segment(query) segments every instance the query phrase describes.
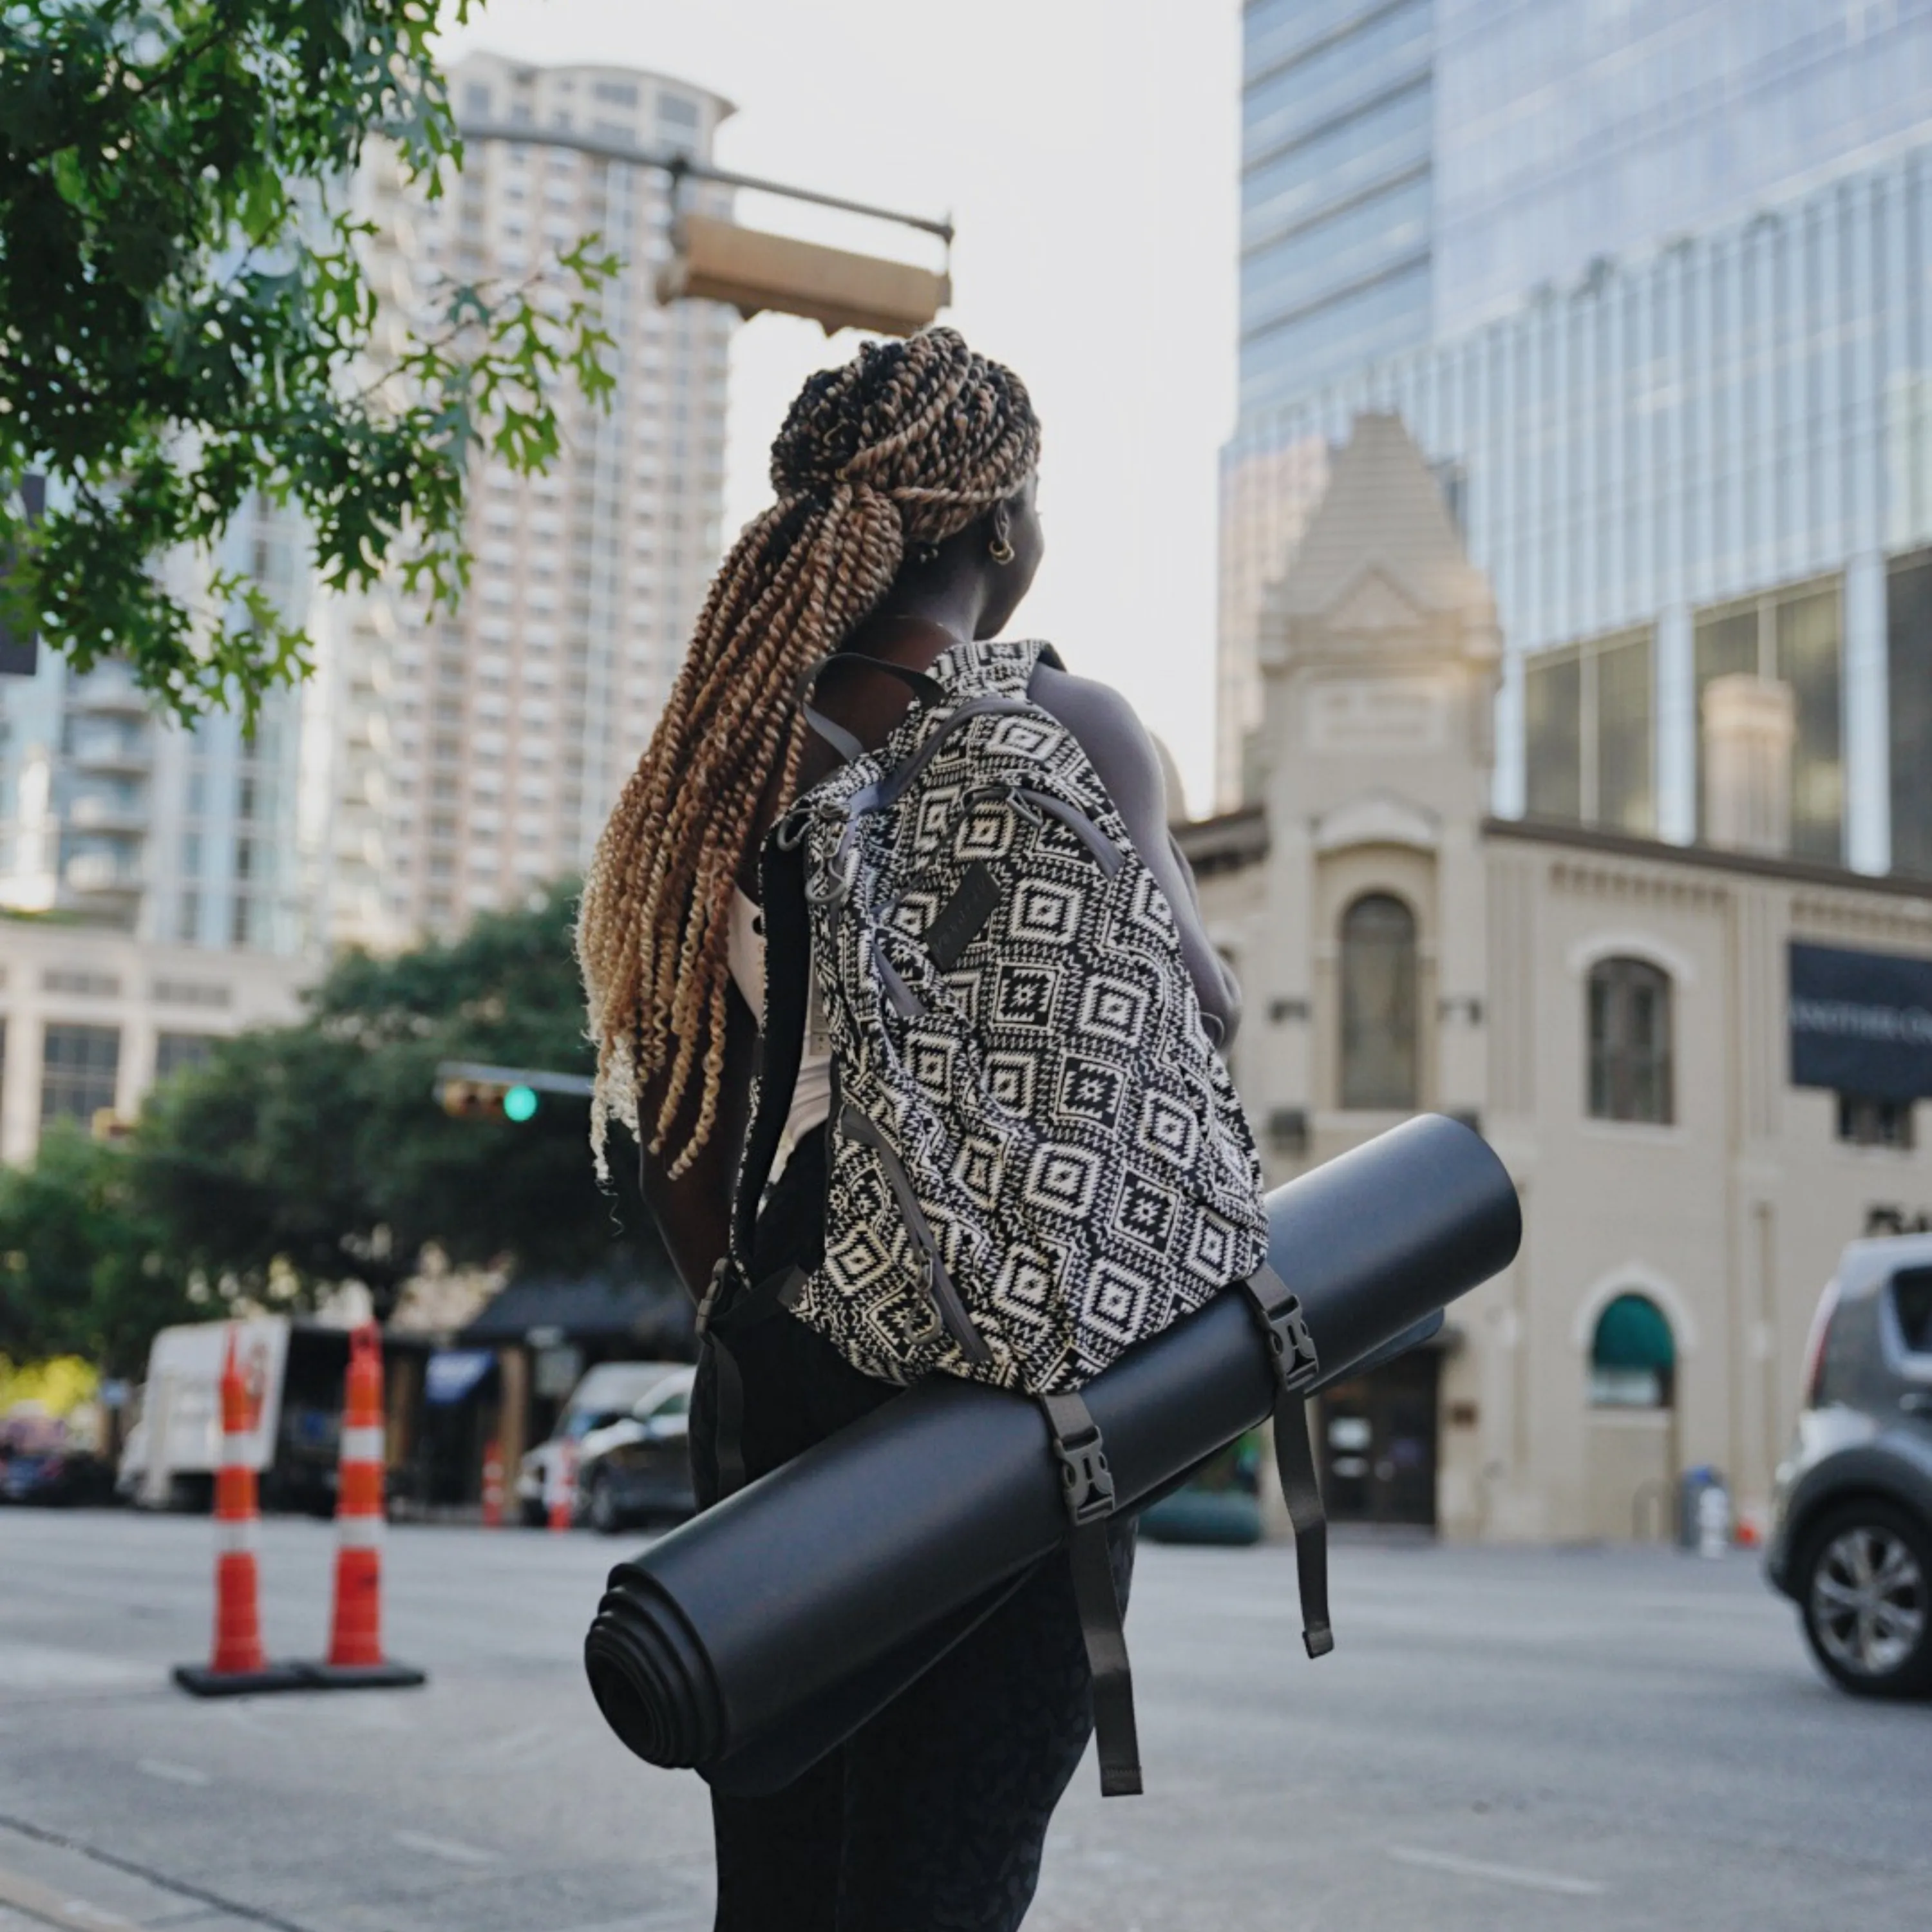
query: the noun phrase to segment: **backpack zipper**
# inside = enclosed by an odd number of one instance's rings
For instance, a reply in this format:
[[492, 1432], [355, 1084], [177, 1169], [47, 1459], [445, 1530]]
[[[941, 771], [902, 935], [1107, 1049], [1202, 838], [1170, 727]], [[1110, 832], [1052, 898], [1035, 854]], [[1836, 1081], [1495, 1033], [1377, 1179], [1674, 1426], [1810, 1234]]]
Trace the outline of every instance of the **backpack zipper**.
[[842, 1137], [869, 1148], [876, 1156], [898, 1205], [904, 1226], [922, 1256], [922, 1283], [934, 1308], [932, 1326], [911, 1338], [915, 1342], [930, 1339], [944, 1330], [950, 1333], [970, 1360], [982, 1366], [992, 1362], [992, 1352], [975, 1326], [947, 1272], [936, 1241], [898, 1155], [875, 1124], [848, 1100], [842, 1102], [837, 1122]]

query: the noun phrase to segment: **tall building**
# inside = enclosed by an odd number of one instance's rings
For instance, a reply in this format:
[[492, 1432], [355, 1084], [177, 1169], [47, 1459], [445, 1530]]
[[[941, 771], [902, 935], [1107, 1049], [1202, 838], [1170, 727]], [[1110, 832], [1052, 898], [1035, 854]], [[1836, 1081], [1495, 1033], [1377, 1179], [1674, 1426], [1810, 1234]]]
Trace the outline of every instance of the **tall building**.
[[[1886, 698], [1890, 638], [1887, 578], [1926, 540], [1910, 467], [1922, 374], [1915, 231], [1922, 142], [1932, 137], [1932, 0], [1894, 0], [1840, 9], [1721, 0], [1597, 8], [1578, 0], [1524, 0], [1502, 10], [1469, 0], [1426, 0], [1431, 31], [1420, 52], [1424, 0], [1379, 8], [1262, 1], [1248, 8], [1246, 126], [1264, 124], [1256, 104], [1332, 46], [1404, 46], [1407, 64], [1330, 120], [1273, 126], [1273, 159], [1244, 148], [1244, 218], [1264, 203], [1264, 172], [1346, 136], [1382, 158], [1349, 211], [1380, 286], [1428, 292], [1385, 336], [1333, 290], [1306, 230], [1304, 267], [1279, 300], [1308, 314], [1300, 358], [1269, 350], [1263, 288], [1281, 286], [1264, 236], [1244, 230], [1241, 414], [1223, 459], [1218, 792], [1230, 802], [1252, 788], [1244, 749], [1261, 716], [1256, 643], [1264, 586], [1286, 568], [1337, 444], [1358, 410], [1399, 409], [1432, 460], [1478, 562], [1492, 574], [1513, 655], [1502, 698], [1496, 803], [1504, 813], [1560, 808], [1548, 787], [1574, 784], [1576, 812], [1689, 840], [1698, 830], [1696, 694], [1750, 623], [1804, 632], [1790, 673], [1806, 687], [1802, 844], [1879, 871], [1916, 846], [1917, 794], [1892, 800], [1881, 748], [1903, 724]], [[1429, 185], [1424, 234], [1399, 248], [1370, 212], [1396, 208], [1396, 177]], [[1520, 654], [1574, 646], [1578, 664], [1526, 690]], [[1531, 783], [1570, 730], [1596, 768]], [[1619, 776], [1604, 735], [1648, 742], [1648, 770]], [[1648, 632], [1655, 668], [1647, 700], [1636, 634]], [[1840, 706], [1844, 744], [1831, 760], [1831, 704]], [[1528, 755], [1524, 734], [1540, 718], [1548, 752]], [[1814, 598], [1804, 615], [1778, 616], [1790, 596]], [[1894, 580], [1889, 606], [1902, 611], [1916, 592]]]
[[608, 413], [571, 394], [562, 404], [562, 451], [546, 476], [526, 481], [492, 458], [478, 466], [467, 532], [475, 572], [458, 616], [428, 616], [392, 584], [352, 597], [317, 592], [298, 521], [259, 502], [238, 519], [217, 562], [261, 584], [316, 642], [316, 673], [301, 689], [268, 696], [251, 735], [226, 714], [184, 728], [162, 716], [117, 662], [79, 676], [48, 652], [33, 677], [0, 679], [0, 1160], [28, 1158], [47, 1121], [133, 1111], [150, 1082], [243, 1024], [291, 1018], [331, 947], [347, 941], [386, 949], [456, 927], [584, 864], [674, 676], [719, 545], [729, 311], [695, 302], [659, 308], [652, 285], [670, 248], [671, 206], [664, 172], [513, 137], [520, 127], [702, 158], [728, 105], [700, 88], [625, 68], [536, 69], [476, 55], [450, 76], [461, 121], [505, 132], [470, 140], [464, 169], [436, 202], [408, 188], [388, 153], [372, 153], [354, 190], [376, 227], [369, 266], [394, 348], [410, 323], [436, 326], [456, 283], [516, 284], [593, 232], [623, 260], [601, 301], [617, 384]]
[[427, 615], [395, 590], [344, 601], [331, 614], [315, 754], [327, 767], [314, 803], [323, 874], [322, 923], [329, 938], [385, 946], [459, 927], [478, 910], [513, 903], [538, 884], [581, 866], [668, 693], [720, 545], [728, 354], [735, 316], [712, 303], [656, 304], [653, 279], [670, 253], [674, 206], [664, 172], [514, 135], [518, 128], [704, 158], [729, 104], [692, 86], [627, 68], [530, 67], [478, 53], [452, 70], [452, 97], [470, 136], [462, 171], [436, 201], [410, 188], [388, 155], [371, 158], [358, 185], [375, 229], [370, 271], [398, 317], [434, 318], [457, 283], [517, 284], [556, 252], [595, 232], [623, 260], [601, 300], [618, 382], [608, 412], [572, 397], [563, 409], [562, 454], [544, 477], [521, 479], [494, 457], [479, 466], [469, 533], [476, 570], [458, 616]]
[[1240, 404], [1244, 413], [1280, 403], [1363, 359], [1426, 340], [1431, 328], [1435, 0], [1250, 0], [1244, 11], [1240, 316]]

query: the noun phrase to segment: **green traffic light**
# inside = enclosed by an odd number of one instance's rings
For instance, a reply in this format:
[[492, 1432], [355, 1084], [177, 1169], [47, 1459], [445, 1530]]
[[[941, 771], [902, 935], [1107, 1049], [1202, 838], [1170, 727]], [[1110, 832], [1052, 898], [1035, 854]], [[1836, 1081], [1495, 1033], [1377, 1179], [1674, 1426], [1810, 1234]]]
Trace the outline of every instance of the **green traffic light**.
[[520, 1124], [530, 1120], [538, 1111], [538, 1099], [537, 1093], [530, 1087], [520, 1084], [509, 1088], [504, 1094], [502, 1106], [505, 1117], [509, 1121]]

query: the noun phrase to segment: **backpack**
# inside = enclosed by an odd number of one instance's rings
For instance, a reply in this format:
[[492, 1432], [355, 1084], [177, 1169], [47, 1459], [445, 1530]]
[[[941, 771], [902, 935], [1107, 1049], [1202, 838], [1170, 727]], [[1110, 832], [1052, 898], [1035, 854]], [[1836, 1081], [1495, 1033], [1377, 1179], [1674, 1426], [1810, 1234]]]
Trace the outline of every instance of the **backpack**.
[[[1296, 1532], [1310, 1654], [1328, 1648], [1319, 1501], [1300, 1398], [1316, 1378], [1316, 1356], [1294, 1298], [1269, 1268], [1262, 1175], [1246, 1116], [1206, 1028], [1171, 908], [1078, 739], [1028, 694], [1035, 665], [1060, 660], [1040, 642], [976, 641], [952, 646], [926, 673], [849, 654], [821, 660], [800, 682], [805, 718], [846, 761], [798, 800], [769, 833], [760, 866], [767, 970], [758, 1067], [733, 1206], [731, 1244], [700, 1314], [707, 1342], [782, 1307], [867, 1375], [904, 1385], [940, 1372], [1025, 1395], [1041, 1404], [1066, 1480], [1076, 1582], [1093, 1662], [1104, 1790], [1138, 1790], [1130, 1691], [1105, 1535], [1114, 1498], [1103, 1444], [1078, 1390], [1120, 1354], [1235, 1285], [1250, 1294], [1273, 1346], [1282, 1396], [1276, 1435]], [[824, 1259], [762, 1283], [746, 1279], [752, 1232], [796, 1080], [806, 1021], [808, 962], [832, 1051]], [[873, 751], [812, 706], [810, 691], [828, 668], [855, 662], [900, 679], [916, 702]], [[721, 1471], [728, 1488], [740, 1480], [728, 1346], [720, 1354]]]

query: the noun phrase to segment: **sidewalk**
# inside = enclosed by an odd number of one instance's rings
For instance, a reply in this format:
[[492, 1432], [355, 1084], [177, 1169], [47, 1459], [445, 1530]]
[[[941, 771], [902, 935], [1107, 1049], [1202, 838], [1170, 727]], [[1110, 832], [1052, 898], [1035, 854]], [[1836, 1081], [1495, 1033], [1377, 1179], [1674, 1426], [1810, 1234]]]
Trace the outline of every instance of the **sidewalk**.
[[308, 1929], [176, 1880], [142, 1870], [130, 1862], [11, 1821], [0, 1820], [0, 1932], [15, 1932], [15, 1928], [54, 1927], [64, 1932], [136, 1932], [136, 1928], [193, 1928], [193, 1932], [250, 1932], [250, 1928], [274, 1928], [279, 1932], [308, 1932]]

